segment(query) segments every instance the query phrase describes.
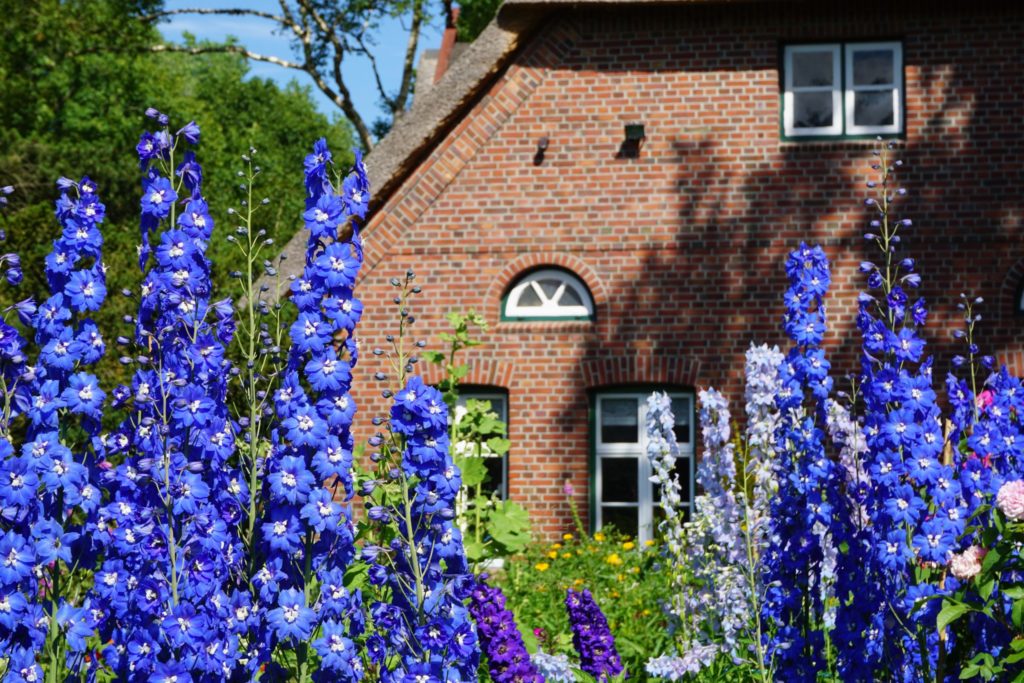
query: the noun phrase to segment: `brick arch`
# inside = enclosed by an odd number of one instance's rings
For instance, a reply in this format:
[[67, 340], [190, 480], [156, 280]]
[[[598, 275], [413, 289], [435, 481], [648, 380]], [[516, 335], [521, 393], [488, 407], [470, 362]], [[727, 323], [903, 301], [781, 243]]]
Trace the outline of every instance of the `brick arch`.
[[[459, 380], [461, 384], [478, 385], [509, 389], [511, 384], [514, 365], [511, 361], [488, 358], [476, 358], [470, 357], [465, 361], [469, 367], [468, 375]], [[425, 383], [435, 385], [445, 378], [444, 369], [438, 365], [430, 364], [419, 368], [420, 375]]]
[[604, 386], [630, 384], [659, 384], [696, 387], [698, 383], [700, 364], [698, 360], [678, 353], [659, 352], [653, 349], [635, 349], [627, 355], [615, 356], [606, 356], [582, 360], [580, 367], [584, 387], [590, 389]]
[[578, 277], [587, 287], [593, 300], [596, 315], [599, 320], [604, 317], [601, 313], [608, 300], [607, 290], [593, 268], [578, 256], [565, 252], [532, 252], [519, 256], [506, 264], [498, 276], [491, 281], [485, 296], [486, 315], [490, 323], [497, 323], [501, 318], [502, 297], [512, 282], [526, 272], [544, 267], [557, 267], [571, 272]]
[[1011, 319], [1018, 315], [1018, 299], [1024, 286], [1024, 256], [1015, 262], [1005, 277], [1000, 292], [1000, 300], [996, 303], [997, 315], [1002, 318]]

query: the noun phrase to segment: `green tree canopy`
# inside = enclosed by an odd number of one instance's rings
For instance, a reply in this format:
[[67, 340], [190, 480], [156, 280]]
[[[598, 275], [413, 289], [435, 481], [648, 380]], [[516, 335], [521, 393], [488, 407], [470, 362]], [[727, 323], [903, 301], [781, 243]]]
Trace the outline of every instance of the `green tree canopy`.
[[[160, 5], [152, 0], [39, 0], [33, 3], [0, 0], [0, 83], [0, 185], [14, 184], [17, 189], [11, 200], [8, 249], [21, 253], [26, 272], [21, 294], [42, 300], [46, 292], [41, 262], [60, 230], [53, 214], [57, 177], [88, 175], [97, 182], [108, 211], [104, 231], [110, 300], [97, 317], [103, 330], [116, 330], [122, 315], [133, 312], [135, 304], [114, 293], [125, 287], [135, 288], [141, 278], [136, 264], [140, 178], [134, 147], [143, 128], [154, 123], [143, 116], [150, 105], [172, 116], [172, 126], [180, 127], [194, 119], [203, 129], [199, 157], [205, 172], [205, 191], [217, 228], [210, 252], [218, 285], [226, 285], [235, 253], [224, 238], [234, 227], [226, 210], [240, 201], [235, 172], [242, 169], [240, 155], [255, 146], [263, 173], [256, 190], [272, 202], [260, 215], [268, 235], [281, 245], [300, 228], [305, 193], [302, 183], [302, 159], [315, 139], [325, 135], [342, 164], [349, 159], [354, 140], [347, 122], [336, 116], [332, 121], [317, 111], [308, 90], [295, 84], [282, 88], [268, 80], [248, 76], [248, 62], [237, 54], [151, 54], [146, 48], [160, 39], [155, 29], [133, 18]], [[106, 373], [116, 372], [116, 354], [108, 354]]]

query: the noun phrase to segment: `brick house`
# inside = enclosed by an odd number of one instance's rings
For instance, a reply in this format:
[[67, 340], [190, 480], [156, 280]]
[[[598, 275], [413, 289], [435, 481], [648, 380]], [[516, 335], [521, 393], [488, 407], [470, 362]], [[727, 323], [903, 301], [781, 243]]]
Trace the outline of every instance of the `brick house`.
[[[1018, 373], [1024, 371], [1024, 317], [1020, 316], [1024, 246], [1024, 2], [873, 0], [818, 2], [507, 0], [495, 22], [434, 80], [421, 70], [416, 103], [367, 159], [375, 196], [364, 234], [368, 252], [360, 289], [366, 312], [359, 327], [364, 348], [379, 344], [394, 326], [391, 279], [413, 266], [425, 293], [416, 311], [419, 330], [438, 349], [447, 311], [475, 309], [489, 320], [484, 346], [469, 353], [471, 390], [492, 398], [507, 417], [512, 446], [503, 475], [507, 495], [530, 508], [536, 529], [550, 536], [571, 525], [563, 484], [572, 483], [577, 501], [594, 525], [613, 522], [642, 537], [651, 534], [652, 498], [643, 451], [643, 397], [661, 387], [676, 396], [677, 431], [693, 468], [695, 390], [711, 384], [726, 391], [741, 416], [743, 353], [752, 341], [784, 343], [779, 327], [785, 253], [802, 240], [822, 243], [834, 264], [830, 338], [833, 363], [841, 372], [855, 368], [859, 336], [853, 324], [860, 261], [871, 255], [862, 235], [867, 217], [862, 201], [875, 135], [897, 138], [908, 167], [901, 177], [911, 196], [904, 209], [915, 221], [901, 246], [919, 261], [931, 314], [929, 339], [939, 378], [948, 370], [959, 291], [985, 297], [983, 343]], [[370, 376], [380, 365], [368, 353], [357, 369], [358, 433], [370, 434], [369, 418], [383, 408]]]

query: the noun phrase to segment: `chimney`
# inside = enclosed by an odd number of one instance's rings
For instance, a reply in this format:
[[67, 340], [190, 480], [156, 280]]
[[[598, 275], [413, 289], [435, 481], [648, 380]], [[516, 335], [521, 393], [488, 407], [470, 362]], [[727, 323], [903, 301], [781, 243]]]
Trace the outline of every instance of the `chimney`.
[[451, 9], [451, 25], [445, 29], [440, 47], [433, 79], [434, 84], [440, 81], [449, 66], [457, 36], [457, 31], [456, 27], [460, 10], [456, 7]]

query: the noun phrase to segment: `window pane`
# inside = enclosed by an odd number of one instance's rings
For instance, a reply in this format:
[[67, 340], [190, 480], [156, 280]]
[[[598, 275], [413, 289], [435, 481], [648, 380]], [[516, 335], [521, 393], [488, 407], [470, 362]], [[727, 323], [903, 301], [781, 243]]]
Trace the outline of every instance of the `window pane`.
[[602, 506], [602, 526], [606, 527], [611, 526], [616, 527], [619, 531], [632, 537], [638, 536], [638, 508], [628, 508], [612, 507]]
[[894, 110], [893, 106], [894, 98], [892, 89], [883, 91], [854, 92], [854, 125], [859, 126], [891, 126], [894, 122]]
[[690, 411], [690, 406], [688, 401], [678, 401], [678, 411], [675, 415], [675, 421], [673, 429], [676, 441], [680, 445], [685, 444], [689, 444], [691, 440]]
[[822, 86], [829, 86], [834, 85], [834, 67], [833, 63], [834, 53], [830, 49], [821, 51], [801, 51], [793, 52], [791, 62], [793, 87]]
[[561, 281], [553, 279], [545, 279], [543, 280], [539, 280], [538, 282], [545, 296], [550, 300], [552, 299], [562, 283]]
[[795, 128], [814, 128], [829, 127], [833, 125], [833, 92], [793, 92], [794, 114], [793, 119]]
[[481, 400], [486, 400], [490, 403], [492, 412], [496, 413], [502, 422], [507, 422], [507, 411], [505, 399], [502, 397], [487, 397]]
[[567, 286], [562, 295], [558, 303], [563, 306], [583, 306], [584, 304], [574, 289]]
[[680, 494], [683, 501], [689, 503], [692, 499], [692, 493], [690, 487], [690, 461], [688, 457], [681, 457], [676, 460], [675, 467], [675, 471], [677, 474], [681, 489]]
[[893, 85], [893, 71], [894, 55], [892, 50], [888, 49], [880, 50], [859, 50], [853, 52], [853, 78], [855, 86], [868, 85]]
[[601, 502], [638, 502], [638, 458], [601, 458], [601, 467], [602, 485]]
[[626, 399], [605, 399], [601, 401], [601, 442], [606, 443], [635, 443], [639, 441], [637, 406], [636, 399], [628, 398]]
[[534, 306], [538, 307], [542, 305], [540, 298], [534, 290], [531, 282], [531, 284], [526, 285], [521, 294], [518, 301], [518, 305], [522, 307], [530, 307]]
[[506, 456], [501, 457], [484, 458], [484, 465], [488, 473], [488, 477], [482, 485], [481, 488], [485, 495], [490, 495], [493, 493], [498, 493], [500, 497], [504, 498], [504, 461]]

